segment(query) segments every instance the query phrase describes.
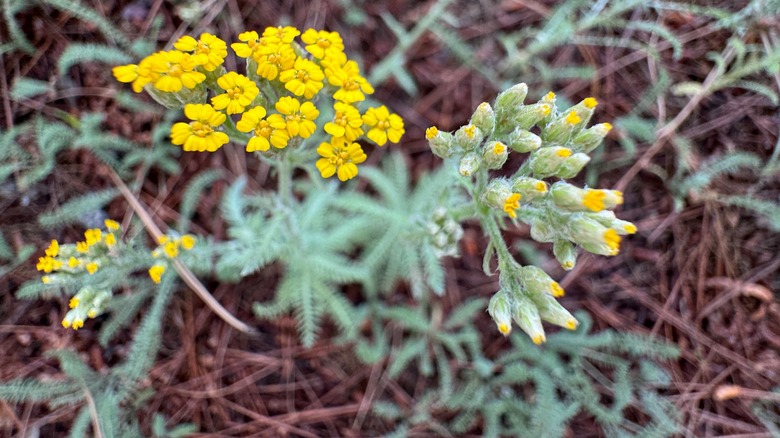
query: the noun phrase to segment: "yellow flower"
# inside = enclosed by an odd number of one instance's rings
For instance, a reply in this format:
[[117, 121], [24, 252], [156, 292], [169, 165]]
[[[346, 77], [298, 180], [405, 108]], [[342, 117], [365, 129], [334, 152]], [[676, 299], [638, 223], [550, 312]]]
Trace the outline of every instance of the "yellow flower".
[[307, 99], [311, 99], [319, 90], [323, 88], [324, 73], [318, 65], [304, 58], [296, 58], [293, 68], [282, 71], [279, 75], [279, 80], [285, 84], [285, 88], [297, 96], [303, 96]]
[[357, 165], [365, 161], [367, 157], [358, 143], [346, 142], [342, 143], [336, 140], [332, 140], [331, 143], [322, 142], [317, 150], [318, 154], [323, 157], [315, 163], [323, 178], [328, 178], [336, 174], [340, 181], [346, 181], [354, 177], [358, 174], [358, 169]]
[[175, 258], [177, 257], [179, 253], [178, 246], [178, 242], [176, 241], [170, 240], [172, 241], [169, 241], [163, 246], [165, 254], [170, 258]]
[[335, 137], [345, 137], [347, 141], [354, 141], [364, 132], [361, 128], [363, 122], [359, 111], [354, 107], [346, 103], [340, 102], [334, 104], [335, 113], [333, 121], [326, 123], [324, 127], [325, 132]]
[[373, 127], [367, 132], [367, 137], [378, 145], [383, 146], [388, 140], [393, 143], [398, 143], [401, 137], [405, 132], [404, 127], [404, 123], [401, 117], [396, 114], [390, 114], [388, 110], [384, 105], [377, 108], [369, 108], [366, 113], [362, 116], [363, 122], [368, 126]]
[[293, 49], [289, 44], [280, 43], [278, 44], [270, 44], [260, 49], [258, 53], [259, 55], [256, 60], [258, 64], [256, 72], [259, 76], [269, 80], [275, 80], [280, 71], [289, 70], [293, 68], [297, 57]]
[[88, 246], [86, 242], [77, 242], [76, 244], [76, 248], [77, 252], [82, 253], [86, 253], [88, 250]]
[[45, 250], [46, 257], [47, 256], [51, 257], [55, 257], [58, 255], [59, 251], [59, 245], [57, 241], [58, 240], [52, 240], [49, 247]]
[[617, 233], [615, 230], [610, 228], [605, 231], [603, 235], [603, 241], [611, 251], [611, 255], [616, 255], [619, 251], [619, 246], [621, 241], [621, 237]]
[[277, 27], [267, 27], [264, 31], [262, 35], [265, 40], [272, 43], [276, 43], [280, 42], [286, 44], [292, 43], [296, 36], [300, 35], [301, 33], [297, 28], [290, 26], [279, 26]]
[[260, 56], [258, 51], [268, 43], [264, 39], [260, 39], [256, 31], [249, 31], [239, 34], [238, 39], [244, 43], [232, 43], [231, 47], [239, 57], [246, 58], [252, 57], [256, 59]]
[[85, 231], [85, 238], [87, 246], [92, 246], [100, 242], [101, 240], [102, 233], [100, 229], [94, 228], [96, 229], [89, 229]]
[[175, 49], [185, 52], [194, 52], [198, 59], [199, 63], [205, 70], [210, 72], [215, 70], [218, 66], [222, 65], [227, 54], [227, 47], [226, 42], [211, 34], [207, 33], [202, 33], [197, 41], [192, 36], [182, 36], [174, 45]]
[[116, 243], [116, 238], [114, 234], [110, 233], [105, 236], [104, 241], [107, 246], [110, 247], [114, 246]]
[[229, 72], [217, 78], [217, 83], [226, 93], [214, 96], [211, 100], [214, 109], [219, 110], [225, 109], [228, 115], [241, 113], [259, 94], [259, 90], [255, 82], [246, 77], [235, 72]]
[[[279, 99], [275, 106], [276, 110], [281, 114], [274, 114], [268, 117], [268, 121], [273, 128], [279, 130], [286, 130], [290, 138], [297, 136], [304, 138], [309, 138], [316, 128], [314, 121], [318, 116], [319, 112], [312, 102], [307, 101], [302, 104], [296, 99], [292, 97], [286, 96]], [[274, 146], [279, 147], [275, 142], [272, 134], [271, 142]]]
[[565, 122], [570, 125], [575, 125], [581, 122], [581, 118], [580, 117], [577, 113], [576, 111], [572, 111], [565, 117]]
[[202, 73], [195, 70], [198, 65], [197, 59], [190, 54], [174, 50], [175, 51], [161, 52], [150, 55], [150, 70], [159, 75], [154, 81], [154, 87], [165, 92], [178, 92], [184, 87], [192, 89], [205, 80], [206, 76]]
[[333, 94], [333, 99], [349, 103], [359, 102], [365, 100], [365, 94], [373, 94], [374, 90], [365, 78], [361, 76], [357, 62], [351, 60], [346, 62], [342, 68], [333, 70], [332, 74], [327, 77], [330, 84], [340, 88]]
[[69, 300], [69, 308], [72, 309], [78, 307], [78, 306], [80, 302], [79, 298], [73, 297]]
[[519, 202], [521, 197], [520, 193], [513, 193], [504, 201], [503, 210], [512, 218], [516, 218], [516, 210], [520, 208]]
[[53, 258], [54, 257], [47, 256], [43, 257], [39, 257], [38, 262], [36, 265], [36, 269], [43, 272], [48, 273], [59, 270], [62, 266], [62, 262]]
[[439, 130], [436, 126], [432, 126], [426, 129], [425, 137], [429, 140], [435, 138], [438, 134]]
[[320, 59], [324, 58], [326, 53], [330, 51], [343, 51], [344, 47], [343, 40], [337, 32], [330, 32], [322, 30], [318, 31], [312, 29], [308, 29], [301, 36], [301, 40], [306, 44], [305, 49], [315, 57], [315, 58]]
[[171, 140], [174, 145], [183, 145], [183, 151], [196, 151], [201, 152], [205, 151], [214, 152], [229, 141], [228, 137], [225, 133], [214, 130], [226, 120], [226, 115], [222, 113], [215, 111], [211, 105], [205, 104], [187, 104], [184, 108], [184, 115], [193, 122], [187, 123], [182, 122], [174, 124], [171, 130]]
[[181, 244], [184, 249], [187, 250], [191, 250], [194, 246], [196, 242], [196, 238], [193, 236], [188, 234], [181, 237]]
[[120, 224], [116, 221], [110, 219], [106, 219], [104, 222], [105, 225], [108, 230], [113, 230], [111, 231], [117, 230], [120, 228]]
[[90, 262], [85, 265], [85, 268], [90, 275], [92, 275], [98, 270], [99, 266], [96, 262]]
[[138, 65], [132, 64], [114, 67], [112, 70], [113, 75], [119, 82], [126, 83], [132, 83], [133, 92], [140, 93], [145, 85], [156, 80], [160, 75], [151, 71], [152, 57], [148, 57], [143, 59], [142, 59]]
[[151, 279], [152, 279], [154, 283], [158, 284], [161, 282], [161, 278], [165, 270], [165, 266], [161, 265], [153, 265], [153, 266], [149, 268], [148, 272]]
[[269, 140], [273, 130], [268, 121], [264, 118], [266, 114], [266, 110], [261, 106], [256, 106], [243, 113], [240, 121], [237, 122], [236, 127], [240, 132], [253, 132], [254, 135], [250, 138], [246, 147], [246, 152], [265, 151], [269, 150], [270, 146]]

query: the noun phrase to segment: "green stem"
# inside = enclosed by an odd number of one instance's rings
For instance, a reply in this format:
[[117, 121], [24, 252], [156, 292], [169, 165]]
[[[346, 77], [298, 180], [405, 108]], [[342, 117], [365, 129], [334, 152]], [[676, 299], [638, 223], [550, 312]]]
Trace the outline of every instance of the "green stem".
[[501, 233], [499, 227], [491, 213], [488, 207], [480, 208], [479, 220], [482, 227], [487, 233], [495, 249], [498, 260], [498, 270], [508, 274], [521, 267], [511, 254]]

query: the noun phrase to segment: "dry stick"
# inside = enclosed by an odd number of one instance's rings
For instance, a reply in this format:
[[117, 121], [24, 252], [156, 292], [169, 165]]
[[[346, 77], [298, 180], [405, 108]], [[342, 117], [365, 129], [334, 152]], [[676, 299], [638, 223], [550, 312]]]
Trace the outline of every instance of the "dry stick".
[[[255, 330], [245, 323], [239, 320], [221, 305], [209, 292], [191, 271], [179, 260], [174, 259], [173, 264], [175, 269], [184, 281], [205, 303], [210, 308], [224, 321], [229, 325], [243, 333], [253, 335], [258, 334]], [[115, 184], [131, 207], [141, 220], [147, 230], [157, 242], [163, 234], [141, 203], [134, 195], [113, 169], [107, 168], [111, 180]]]
[[726, 65], [730, 62], [736, 52], [733, 47], [729, 46], [725, 51], [723, 55], [723, 63], [715, 66], [710, 72], [705, 80], [702, 84], [701, 88], [689, 101], [686, 105], [675, 118], [657, 131], [657, 138], [654, 143], [621, 178], [615, 186], [616, 190], [623, 191], [628, 184], [637, 174], [641, 170], [647, 166], [652, 158], [662, 149], [666, 142], [676, 131], [679, 127], [690, 115], [698, 105], [709, 93], [716, 80], [720, 78], [724, 71]]
[[96, 438], [104, 438], [101, 430], [100, 425], [98, 414], [94, 400], [91, 394], [87, 388], [84, 388], [84, 394], [89, 408], [90, 414], [92, 418], [94, 433]]

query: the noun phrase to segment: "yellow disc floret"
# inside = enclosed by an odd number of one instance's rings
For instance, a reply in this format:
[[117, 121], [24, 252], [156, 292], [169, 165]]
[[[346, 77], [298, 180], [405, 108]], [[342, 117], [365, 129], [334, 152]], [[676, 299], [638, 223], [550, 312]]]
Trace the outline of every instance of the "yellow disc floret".
[[503, 211], [507, 213], [511, 218], [516, 218], [516, 210], [520, 208], [519, 202], [521, 198], [521, 194], [517, 193], [513, 193], [504, 200]]

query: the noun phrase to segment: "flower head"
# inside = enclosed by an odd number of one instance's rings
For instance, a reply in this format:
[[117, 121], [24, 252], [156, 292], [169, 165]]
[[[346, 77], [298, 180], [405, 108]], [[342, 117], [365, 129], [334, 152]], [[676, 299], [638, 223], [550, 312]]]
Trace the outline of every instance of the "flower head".
[[178, 92], [184, 87], [189, 89], [193, 89], [206, 78], [205, 74], [195, 70], [198, 65], [198, 58], [186, 53], [176, 50], [171, 51], [154, 53], [148, 57], [150, 63], [149, 68], [152, 73], [156, 74], [153, 84], [155, 88], [165, 92]]
[[279, 75], [279, 80], [285, 84], [285, 88], [297, 96], [303, 96], [307, 99], [312, 99], [323, 86], [324, 74], [321, 68], [313, 62], [303, 58], [297, 58], [292, 68], [282, 71]]
[[246, 58], [252, 58], [256, 59], [260, 57], [260, 50], [267, 45], [267, 41], [259, 36], [256, 31], [247, 31], [239, 34], [238, 39], [242, 42], [238, 43], [232, 43], [231, 47], [239, 57]]
[[522, 196], [518, 193], [513, 193], [505, 199], [503, 206], [503, 211], [507, 213], [511, 218], [516, 218], [516, 210], [520, 208], [519, 202]]
[[355, 141], [359, 136], [363, 134], [361, 127], [363, 123], [360, 113], [356, 108], [346, 103], [340, 102], [335, 102], [334, 107], [335, 113], [332, 121], [325, 124], [324, 129], [327, 133], [335, 137], [344, 137], [349, 141]]
[[[274, 114], [268, 117], [268, 121], [272, 128], [279, 130], [286, 130], [290, 138], [297, 136], [304, 138], [309, 138], [316, 128], [314, 121], [319, 115], [319, 112], [312, 102], [307, 101], [302, 104], [296, 99], [292, 97], [286, 96], [279, 99], [275, 106], [276, 110], [281, 114]], [[281, 147], [274, 144], [273, 139], [272, 144], [277, 147]]]
[[161, 278], [165, 270], [165, 265], [156, 264], [149, 268], [148, 272], [150, 277], [154, 283], [158, 284], [161, 282]]
[[274, 130], [270, 125], [270, 123], [265, 119], [266, 111], [262, 106], [256, 106], [243, 113], [240, 121], [236, 124], [236, 128], [242, 132], [252, 132], [253, 136], [249, 140], [246, 149], [247, 152], [266, 151], [271, 147], [269, 141]]
[[276, 27], [267, 27], [261, 36], [269, 43], [279, 43], [288, 44], [292, 43], [296, 36], [300, 35], [301, 33], [298, 29], [292, 26], [280, 26]]
[[182, 122], [174, 124], [171, 130], [171, 139], [173, 144], [178, 145], [182, 145], [184, 151], [196, 151], [201, 152], [205, 151], [214, 152], [229, 141], [228, 137], [225, 133], [216, 131], [216, 128], [220, 126], [226, 119], [226, 115], [222, 113], [215, 111], [211, 105], [205, 104], [187, 104], [184, 108], [185, 116], [193, 121], [189, 123]]
[[259, 90], [255, 82], [244, 76], [231, 71], [221, 76], [217, 80], [217, 84], [226, 92], [213, 97], [211, 101], [215, 110], [225, 110], [228, 115], [241, 113], [259, 94]]
[[344, 47], [343, 40], [337, 32], [330, 32], [322, 30], [318, 31], [313, 29], [307, 29], [301, 36], [301, 40], [306, 44], [305, 49], [316, 58], [319, 59], [323, 59], [328, 51], [343, 51]]
[[340, 88], [333, 94], [333, 99], [349, 103], [359, 102], [365, 100], [365, 94], [373, 94], [374, 89], [363, 76], [361, 76], [357, 62], [350, 60], [344, 64], [342, 68], [333, 69], [332, 73], [327, 77], [330, 84]]
[[369, 108], [366, 113], [362, 116], [363, 121], [366, 125], [371, 127], [366, 136], [378, 145], [383, 146], [388, 140], [393, 143], [398, 143], [401, 137], [405, 132], [403, 119], [396, 114], [391, 114], [386, 107], [383, 105], [377, 108]]
[[336, 174], [340, 181], [346, 181], [353, 178], [358, 174], [358, 169], [357, 165], [365, 161], [367, 157], [358, 143], [336, 141], [332, 140], [331, 143], [322, 142], [317, 150], [318, 154], [322, 157], [316, 163], [317, 168], [319, 169], [323, 178], [328, 178]]
[[279, 43], [277, 44], [269, 44], [262, 48], [258, 52], [259, 56], [256, 60], [258, 64], [256, 72], [259, 76], [269, 80], [275, 80], [280, 71], [289, 70], [293, 68], [297, 57], [291, 44]]
[[198, 40], [190, 36], [182, 36], [173, 46], [178, 50], [193, 53], [198, 59], [199, 64], [207, 71], [211, 72], [224, 63], [224, 60], [227, 55], [227, 47], [226, 42], [211, 34], [207, 33], [202, 33]]

